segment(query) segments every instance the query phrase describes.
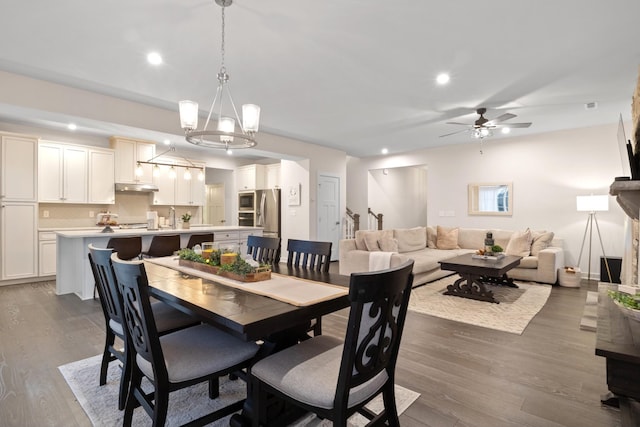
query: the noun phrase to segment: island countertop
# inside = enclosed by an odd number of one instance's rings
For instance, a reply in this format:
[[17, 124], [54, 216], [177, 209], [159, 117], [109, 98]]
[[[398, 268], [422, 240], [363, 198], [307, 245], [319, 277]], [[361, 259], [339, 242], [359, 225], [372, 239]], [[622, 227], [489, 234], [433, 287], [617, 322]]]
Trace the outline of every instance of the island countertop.
[[214, 237], [213, 241], [236, 244], [245, 249], [247, 240], [250, 235], [262, 236], [263, 228], [259, 227], [235, 226], [193, 226], [189, 229], [177, 229], [165, 228], [157, 230], [148, 230], [144, 228], [113, 228], [113, 232], [101, 233], [102, 228], [55, 230], [56, 236], [56, 293], [60, 295], [74, 293], [83, 300], [92, 298], [94, 291], [94, 279], [87, 256], [89, 244], [99, 247], [106, 247], [110, 238], [115, 237], [141, 236], [142, 240], [142, 250], [147, 251], [154, 236], [176, 234], [180, 235], [181, 247], [186, 247], [189, 237], [194, 234], [213, 233]]
[[113, 226], [113, 232], [102, 233], [103, 226], [91, 229], [77, 229], [55, 230], [56, 234], [61, 237], [70, 238], [103, 237], [119, 236], [117, 237], [138, 236], [169, 235], [170, 234], [195, 234], [209, 232], [248, 232], [261, 231], [262, 227], [234, 226], [193, 226], [188, 229], [184, 229], [178, 228], [174, 229], [170, 228], [162, 228], [155, 230], [149, 230], [145, 228], [118, 228], [118, 226]]

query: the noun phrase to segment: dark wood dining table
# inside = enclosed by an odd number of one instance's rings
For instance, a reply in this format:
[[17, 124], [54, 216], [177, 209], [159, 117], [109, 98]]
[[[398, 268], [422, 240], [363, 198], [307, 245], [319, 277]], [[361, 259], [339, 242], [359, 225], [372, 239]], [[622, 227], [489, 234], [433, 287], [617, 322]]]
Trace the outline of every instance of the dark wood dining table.
[[[197, 315], [205, 322], [222, 329], [246, 341], [265, 341], [257, 357], [264, 357], [281, 349], [281, 345], [269, 341], [290, 337], [289, 331], [293, 325], [299, 325], [321, 316], [349, 307], [347, 294], [338, 297], [304, 306], [297, 306], [268, 297], [232, 287], [150, 262], [145, 262], [145, 267], [149, 282], [150, 293], [153, 297], [185, 312]], [[272, 268], [273, 273], [296, 277], [307, 280], [341, 286], [348, 288], [350, 277], [332, 273], [328, 273], [292, 267], [280, 263]], [[233, 417], [231, 426], [249, 425], [255, 405], [249, 393], [242, 414]], [[287, 342], [284, 346], [291, 344]]]

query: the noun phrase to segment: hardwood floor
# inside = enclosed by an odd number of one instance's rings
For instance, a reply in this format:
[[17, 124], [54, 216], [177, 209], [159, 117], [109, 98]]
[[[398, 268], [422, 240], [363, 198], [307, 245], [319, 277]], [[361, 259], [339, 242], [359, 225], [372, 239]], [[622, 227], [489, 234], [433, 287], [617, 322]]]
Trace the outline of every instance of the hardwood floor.
[[[606, 391], [605, 360], [594, 355], [595, 333], [580, 330], [579, 326], [587, 291], [596, 289], [594, 282], [579, 289], [554, 287], [548, 302], [521, 336], [472, 326], [409, 312], [397, 369], [397, 383], [421, 393], [420, 398], [400, 417], [403, 427], [423, 426], [438, 427], [490, 427], [513, 426], [549, 427], [612, 427], [621, 425], [619, 411], [601, 406], [598, 397]], [[60, 365], [101, 353], [104, 336], [104, 321], [98, 301], [82, 301], [74, 295], [56, 296], [54, 282], [41, 282], [32, 284], [0, 287], [0, 426], [89, 426], [90, 422], [57, 369]], [[347, 312], [343, 311], [324, 318], [323, 329], [325, 333], [343, 336]]]

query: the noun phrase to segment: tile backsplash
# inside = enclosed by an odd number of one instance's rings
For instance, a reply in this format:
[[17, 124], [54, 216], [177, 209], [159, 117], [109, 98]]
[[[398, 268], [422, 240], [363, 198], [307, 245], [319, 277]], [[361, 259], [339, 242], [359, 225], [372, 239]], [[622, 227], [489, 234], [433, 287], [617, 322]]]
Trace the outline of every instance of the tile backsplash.
[[[135, 194], [125, 193], [116, 193], [116, 203], [111, 205], [39, 203], [39, 228], [55, 228], [88, 227], [96, 225], [96, 215], [100, 212], [109, 212], [118, 214], [117, 222], [121, 224], [132, 223], [146, 223], [146, 211], [157, 211], [159, 217], [169, 217], [170, 206], [155, 206], [151, 204], [152, 193]], [[202, 222], [202, 207], [176, 206], [176, 218], [179, 222], [181, 215], [189, 211], [193, 216], [191, 223], [198, 224]]]

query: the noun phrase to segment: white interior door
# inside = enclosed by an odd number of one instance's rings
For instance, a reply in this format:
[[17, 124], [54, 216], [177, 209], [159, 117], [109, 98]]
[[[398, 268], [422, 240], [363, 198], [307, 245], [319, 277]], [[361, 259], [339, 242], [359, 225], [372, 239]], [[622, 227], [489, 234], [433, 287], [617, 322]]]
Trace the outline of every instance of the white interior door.
[[215, 226], [226, 225], [225, 212], [225, 187], [223, 183], [216, 183], [218, 184], [206, 185], [206, 192], [207, 198], [206, 203], [205, 222]]
[[341, 232], [340, 190], [340, 178], [336, 176], [323, 175], [319, 175], [317, 196], [318, 204], [318, 240], [323, 241], [332, 241], [332, 253], [331, 260], [338, 260], [338, 249]]

